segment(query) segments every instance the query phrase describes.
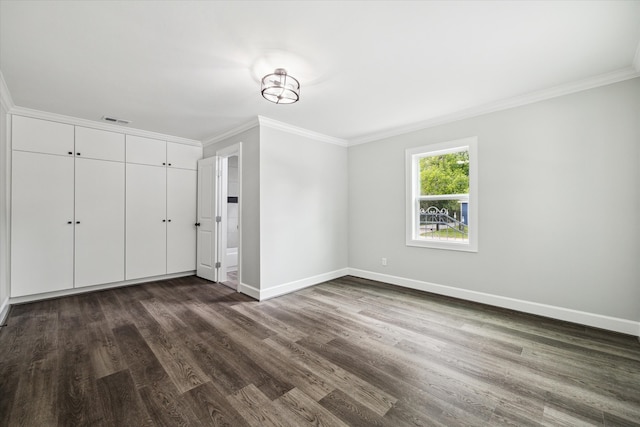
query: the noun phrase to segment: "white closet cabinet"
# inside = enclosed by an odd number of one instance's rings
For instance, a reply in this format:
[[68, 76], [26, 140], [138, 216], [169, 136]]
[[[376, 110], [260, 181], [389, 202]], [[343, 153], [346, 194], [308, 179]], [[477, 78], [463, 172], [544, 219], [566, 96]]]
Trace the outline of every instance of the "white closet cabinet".
[[[124, 135], [116, 133], [84, 128], [43, 120], [14, 116], [12, 120], [12, 268], [11, 297], [23, 296], [124, 280], [124, 162]], [[97, 159], [81, 158], [84, 154]]]
[[75, 165], [75, 286], [78, 287], [123, 281], [125, 277], [125, 262], [124, 258], [125, 236], [125, 163], [76, 158]]
[[162, 275], [166, 274], [166, 249], [167, 245], [166, 234], [166, 167], [161, 167], [127, 163], [126, 168], [126, 280]]
[[12, 157], [12, 201], [11, 276], [11, 296], [16, 297], [73, 288], [74, 262], [74, 158], [70, 157], [18, 151], [14, 151]]
[[196, 216], [197, 171], [193, 170], [167, 168], [167, 274], [187, 271], [196, 269], [196, 230], [195, 226]]

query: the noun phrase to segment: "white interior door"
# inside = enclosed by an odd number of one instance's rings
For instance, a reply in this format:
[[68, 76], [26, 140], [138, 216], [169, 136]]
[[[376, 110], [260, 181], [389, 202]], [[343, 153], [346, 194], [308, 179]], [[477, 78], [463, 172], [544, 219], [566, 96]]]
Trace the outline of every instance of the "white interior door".
[[198, 276], [211, 281], [218, 281], [218, 272], [217, 263], [219, 262], [220, 254], [218, 242], [218, 224], [216, 220], [218, 213], [220, 161], [220, 157], [212, 157], [198, 160], [198, 187], [197, 210], [197, 264], [196, 268]]
[[198, 276], [211, 281], [217, 281], [217, 271], [216, 267], [217, 257], [217, 249], [215, 232], [216, 202], [216, 196], [218, 169], [218, 157], [212, 157], [204, 159], [198, 160], [198, 178], [197, 219], [196, 223], [197, 229], [197, 264], [196, 268]]

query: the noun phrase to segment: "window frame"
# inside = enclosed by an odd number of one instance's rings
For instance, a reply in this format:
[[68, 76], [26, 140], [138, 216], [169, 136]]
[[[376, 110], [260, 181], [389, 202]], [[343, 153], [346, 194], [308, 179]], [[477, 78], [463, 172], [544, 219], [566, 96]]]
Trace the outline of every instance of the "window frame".
[[[478, 146], [478, 138], [474, 136], [450, 141], [406, 149], [405, 155], [406, 189], [406, 246], [471, 252], [478, 252]], [[421, 200], [433, 199], [442, 200], [453, 198], [457, 195], [424, 196], [420, 195], [420, 180], [419, 159], [426, 157], [452, 153], [462, 151], [466, 149], [469, 153], [469, 182], [468, 205], [468, 224], [469, 230], [467, 242], [429, 240], [418, 238], [419, 232], [419, 204]]]

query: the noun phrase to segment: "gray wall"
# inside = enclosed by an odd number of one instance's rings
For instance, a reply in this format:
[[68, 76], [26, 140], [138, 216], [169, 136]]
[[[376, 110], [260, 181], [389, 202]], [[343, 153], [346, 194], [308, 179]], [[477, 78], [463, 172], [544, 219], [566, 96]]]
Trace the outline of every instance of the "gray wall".
[[276, 286], [281, 285], [346, 268], [348, 264], [347, 253], [347, 148], [261, 125], [260, 143], [261, 257], [261, 291]]
[[[640, 319], [640, 132], [640, 78], [619, 83], [349, 148], [349, 267], [367, 271], [636, 321]], [[479, 162], [479, 253], [468, 253], [405, 246], [405, 148], [478, 135]], [[380, 257], [388, 258], [388, 267], [381, 267]]]
[[257, 126], [223, 141], [204, 147], [204, 158], [215, 156], [217, 151], [242, 141], [242, 149], [241, 168], [242, 172], [241, 183], [242, 209], [240, 223], [241, 233], [240, 276], [242, 283], [258, 289], [260, 288], [260, 132]]

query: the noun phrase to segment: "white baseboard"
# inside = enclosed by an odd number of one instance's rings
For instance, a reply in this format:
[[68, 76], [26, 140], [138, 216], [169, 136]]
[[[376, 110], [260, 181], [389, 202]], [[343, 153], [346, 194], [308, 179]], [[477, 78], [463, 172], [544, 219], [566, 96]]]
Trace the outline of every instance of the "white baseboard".
[[387, 283], [404, 287], [462, 299], [547, 317], [632, 335], [640, 337], [640, 322], [623, 319], [566, 308], [522, 300], [491, 294], [463, 289], [400, 277], [358, 269], [348, 268], [349, 275]]
[[0, 305], [0, 325], [2, 325], [5, 323], [6, 317], [9, 311], [10, 305], [10, 299], [8, 296]]
[[252, 286], [243, 283], [239, 283], [238, 286], [237, 291], [241, 293], [245, 294], [250, 297], [259, 301], [260, 299], [260, 290]]
[[31, 295], [10, 298], [9, 303], [12, 304], [30, 302], [73, 295], [101, 290], [139, 284], [148, 282], [165, 280], [175, 278], [194, 275], [196, 271], [189, 271], [185, 272], [177, 273], [166, 275], [156, 276], [106, 284], [82, 287], [53, 292]]
[[260, 301], [272, 298], [303, 289], [327, 281], [342, 277], [348, 274], [348, 268], [345, 268], [302, 279], [265, 289], [260, 289]]
[[306, 278], [264, 289], [260, 289], [241, 283], [238, 285], [238, 291], [247, 295], [257, 300], [262, 301], [300, 290], [320, 283], [342, 277], [348, 274], [348, 268], [341, 269]]

